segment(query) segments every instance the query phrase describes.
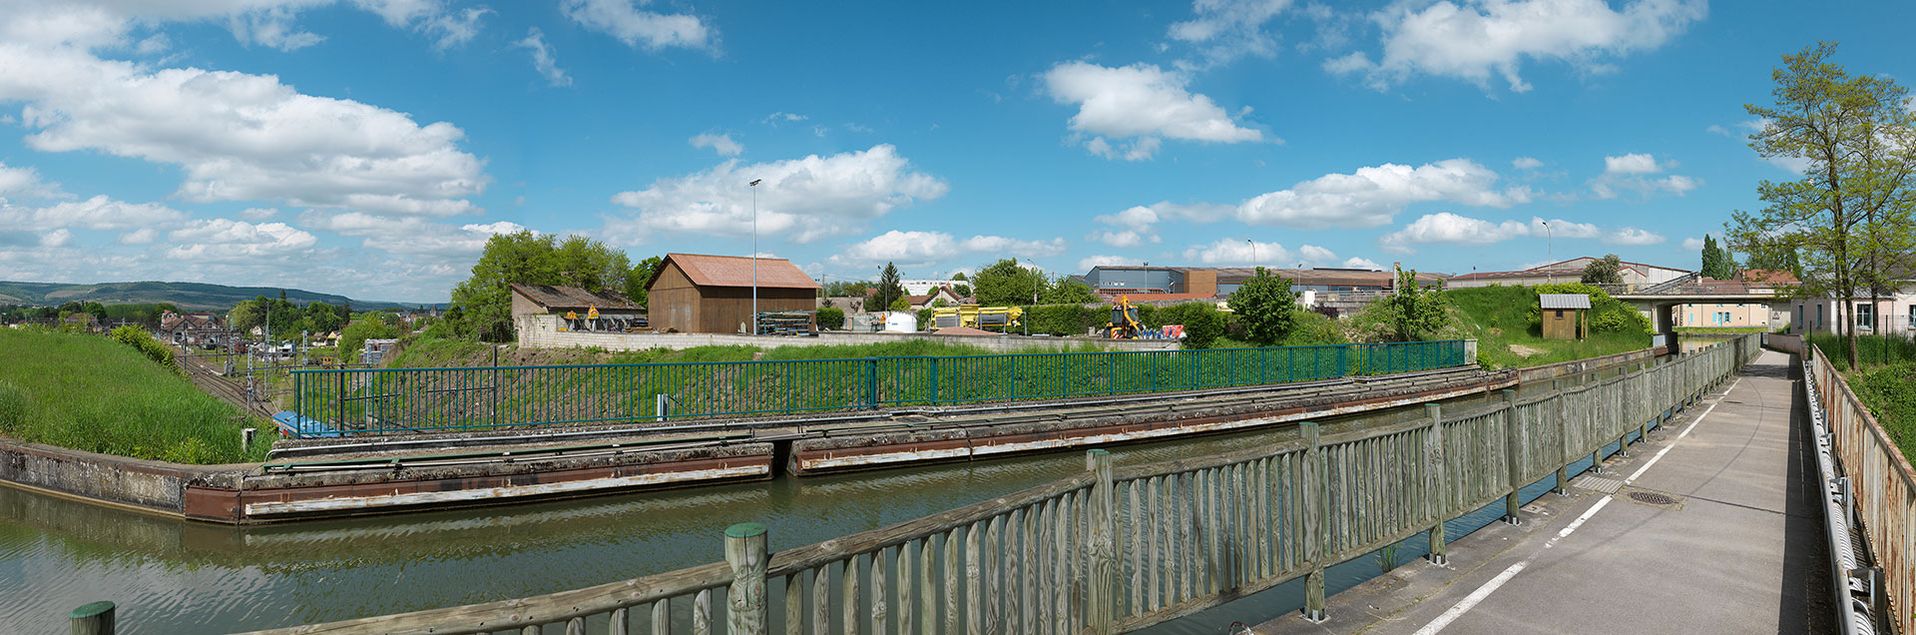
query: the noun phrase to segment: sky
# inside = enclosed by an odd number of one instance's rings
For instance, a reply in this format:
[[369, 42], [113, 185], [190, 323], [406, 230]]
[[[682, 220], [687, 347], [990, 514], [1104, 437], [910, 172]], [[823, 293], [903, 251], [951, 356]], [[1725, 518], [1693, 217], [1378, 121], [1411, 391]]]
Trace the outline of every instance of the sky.
[[738, 254], [758, 253], [790, 259], [822, 281], [871, 278], [890, 261], [908, 278], [942, 278], [1010, 256], [1062, 275], [1106, 264], [1406, 267], [1448, 273], [1519, 268], [1586, 254], [1695, 269], [1703, 234], [1719, 234], [1731, 211], [1759, 209], [1758, 182], [1793, 178], [1793, 163], [1756, 156], [1745, 137], [1760, 125], [1742, 106], [1767, 102], [1780, 57], [1825, 39], [1840, 42], [1837, 60], [1853, 72], [1910, 78], [1916, 58], [1901, 27], [1916, 18], [1916, 3], [1651, 0], [1258, 1], [1009, 3], [695, 3], [666, 0], [176, 0], [0, 0], [0, 280], [67, 282], [159, 280], [288, 286], [370, 300], [444, 302], [495, 232], [584, 234], [640, 258], [672, 252]]

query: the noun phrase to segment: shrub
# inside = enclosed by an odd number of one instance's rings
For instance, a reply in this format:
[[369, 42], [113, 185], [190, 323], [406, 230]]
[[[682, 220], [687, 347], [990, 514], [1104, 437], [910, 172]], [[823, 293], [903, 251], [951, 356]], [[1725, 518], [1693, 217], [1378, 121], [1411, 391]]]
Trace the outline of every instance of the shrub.
[[1230, 298], [1228, 302], [1247, 340], [1261, 346], [1269, 346], [1285, 339], [1295, 324], [1293, 314], [1297, 313], [1296, 296], [1292, 291], [1290, 279], [1271, 275], [1264, 267], [1258, 267], [1254, 276], [1245, 282]]
[[114, 328], [109, 334], [112, 339], [132, 347], [156, 363], [170, 367], [174, 365], [174, 352], [172, 347], [154, 337], [142, 327], [134, 325], [125, 325]]
[[1206, 302], [1193, 302], [1165, 307], [1158, 307], [1152, 314], [1152, 319], [1157, 321], [1156, 325], [1146, 322], [1147, 326], [1182, 325], [1185, 333], [1185, 344], [1193, 348], [1210, 348], [1227, 330], [1227, 316], [1216, 308], [1214, 304]]
[[[1579, 283], [1558, 283], [1532, 286], [1534, 294], [1585, 294], [1590, 296], [1591, 308], [1589, 317], [1591, 333], [1620, 333], [1650, 335], [1651, 325], [1647, 317], [1627, 303], [1614, 299], [1598, 287]], [[1541, 333], [1541, 309], [1534, 297], [1527, 308], [1530, 325], [1534, 333]]]
[[838, 330], [843, 328], [846, 316], [843, 309], [828, 306], [818, 309], [816, 319], [820, 330]]
[[1293, 317], [1294, 323], [1289, 333], [1280, 344], [1288, 346], [1339, 344], [1349, 342], [1343, 328], [1336, 319], [1314, 311], [1296, 311]]
[[1103, 326], [1108, 320], [1109, 307], [1090, 307], [1074, 304], [1023, 306], [1025, 312], [1023, 318], [1029, 326], [1031, 333], [1044, 333], [1061, 336], [1082, 335], [1094, 328]]

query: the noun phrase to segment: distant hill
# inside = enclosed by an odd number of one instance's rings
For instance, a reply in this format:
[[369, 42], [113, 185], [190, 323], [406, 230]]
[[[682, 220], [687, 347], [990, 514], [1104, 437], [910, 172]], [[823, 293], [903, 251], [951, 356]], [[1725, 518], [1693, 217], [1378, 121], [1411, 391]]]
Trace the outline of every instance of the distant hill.
[[[48, 283], [0, 281], [0, 304], [57, 305], [72, 301], [93, 301], [105, 304], [170, 302], [184, 310], [228, 310], [239, 302], [261, 296], [276, 298], [283, 289], [276, 287], [240, 287], [202, 283], [146, 281], [86, 284]], [[284, 289], [287, 299], [297, 304], [323, 302], [336, 305], [348, 302], [356, 309], [412, 308], [429, 305], [352, 299], [344, 296], [293, 289]]]

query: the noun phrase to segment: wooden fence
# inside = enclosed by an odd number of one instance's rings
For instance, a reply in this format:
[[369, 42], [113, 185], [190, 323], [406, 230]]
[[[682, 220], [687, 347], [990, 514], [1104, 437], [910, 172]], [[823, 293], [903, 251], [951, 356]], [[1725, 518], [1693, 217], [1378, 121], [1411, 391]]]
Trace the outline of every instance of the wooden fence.
[[1103, 633], [1133, 630], [1204, 610], [1295, 579], [1306, 580], [1307, 616], [1323, 616], [1325, 568], [1425, 532], [1435, 561], [1446, 557], [1445, 522], [1503, 499], [1509, 519], [1517, 518], [1520, 488], [1549, 477], [1563, 487], [1566, 466], [1632, 439], [1723, 381], [1759, 351], [1755, 337], [1743, 337], [1621, 376], [1519, 401], [1511, 390], [1496, 404], [1455, 415], [1432, 403], [1421, 418], [1382, 426], [1301, 424], [1296, 439], [1234, 454], [1119, 468], [1102, 449], [1089, 452], [1086, 471], [1071, 478], [939, 514], [778, 553], [768, 553], [765, 528], [748, 522], [725, 530], [725, 562], [543, 596], [282, 629], [267, 633], [618, 633]]
[[[1887, 618], [1897, 633], [1916, 634], [1916, 551], [1916, 471], [1898, 449], [1892, 437], [1872, 415], [1819, 348], [1811, 345], [1807, 367], [1818, 390], [1811, 393], [1824, 415], [1843, 474], [1847, 476], [1855, 517], [1860, 521], [1869, 551], [1882, 572], [1887, 592]], [[1852, 576], [1861, 572], [1843, 572]]]

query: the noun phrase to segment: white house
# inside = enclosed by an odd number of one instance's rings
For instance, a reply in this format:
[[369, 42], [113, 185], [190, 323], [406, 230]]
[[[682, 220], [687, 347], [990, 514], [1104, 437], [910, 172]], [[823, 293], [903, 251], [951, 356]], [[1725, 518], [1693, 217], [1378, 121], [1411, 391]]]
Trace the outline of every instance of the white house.
[[[1898, 281], [1898, 286], [1892, 291], [1887, 291], [1875, 303], [1865, 294], [1848, 300], [1856, 333], [1862, 334], [1916, 334], [1916, 275]], [[1813, 298], [1792, 300], [1791, 312], [1796, 333], [1812, 332], [1839, 333], [1837, 322], [1843, 301], [1836, 299]]]

